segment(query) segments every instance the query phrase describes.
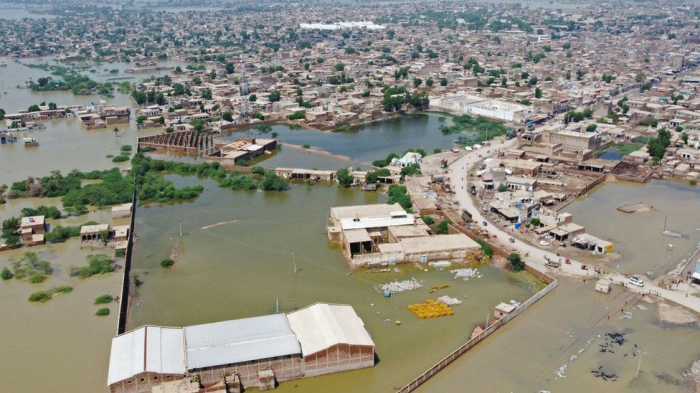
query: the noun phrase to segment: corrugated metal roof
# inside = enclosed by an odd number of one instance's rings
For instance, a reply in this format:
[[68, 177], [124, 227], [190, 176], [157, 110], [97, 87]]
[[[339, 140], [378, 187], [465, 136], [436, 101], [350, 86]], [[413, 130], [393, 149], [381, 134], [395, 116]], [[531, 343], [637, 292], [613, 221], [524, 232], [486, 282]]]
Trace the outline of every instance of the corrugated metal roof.
[[369, 346], [375, 346], [362, 321], [350, 305], [334, 305], [323, 303], [317, 303], [306, 308], [287, 314], [287, 318], [291, 327], [301, 344], [303, 355], [307, 356], [338, 344], [343, 344]]
[[112, 341], [108, 377], [108, 386], [114, 383], [125, 380], [145, 371], [166, 374], [185, 374], [185, 356], [184, 351], [183, 328], [144, 326], [116, 337]]
[[274, 315], [235, 320], [185, 327], [185, 332], [187, 368], [189, 370], [214, 366], [302, 353], [299, 344], [284, 314]]

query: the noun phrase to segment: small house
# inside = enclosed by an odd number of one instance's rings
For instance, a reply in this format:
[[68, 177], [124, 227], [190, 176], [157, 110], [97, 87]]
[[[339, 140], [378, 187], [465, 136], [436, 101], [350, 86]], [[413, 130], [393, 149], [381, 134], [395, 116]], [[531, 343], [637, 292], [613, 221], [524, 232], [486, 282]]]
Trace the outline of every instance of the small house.
[[612, 284], [610, 280], [606, 279], [599, 279], [596, 283], [595, 287], [595, 291], [598, 292], [606, 294], [610, 292], [612, 287]]

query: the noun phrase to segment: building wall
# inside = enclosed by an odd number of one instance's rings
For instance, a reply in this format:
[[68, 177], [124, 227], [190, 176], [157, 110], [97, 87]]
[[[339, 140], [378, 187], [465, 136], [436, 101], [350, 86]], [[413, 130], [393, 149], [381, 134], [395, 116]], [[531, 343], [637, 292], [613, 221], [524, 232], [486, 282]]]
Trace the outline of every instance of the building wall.
[[138, 374], [132, 378], [118, 382], [109, 386], [112, 393], [142, 393], [151, 392], [152, 388], [161, 384], [164, 380], [167, 382], [184, 378], [183, 375], [164, 374], [154, 373], [147, 372], [149, 373], [144, 373]]
[[357, 369], [372, 367], [374, 366], [374, 347], [370, 346], [353, 346], [345, 344], [340, 344], [327, 348], [326, 350], [304, 357], [305, 371], [305, 377], [310, 377]]
[[302, 360], [300, 354], [270, 359], [265, 359], [247, 362], [211, 367], [203, 369], [191, 370], [190, 374], [196, 373], [199, 375], [201, 384], [206, 388], [222, 381], [222, 375], [229, 375], [233, 373], [238, 373], [244, 388], [252, 388], [258, 386], [258, 372], [268, 368], [272, 369], [278, 381], [286, 381], [301, 378], [303, 375]]

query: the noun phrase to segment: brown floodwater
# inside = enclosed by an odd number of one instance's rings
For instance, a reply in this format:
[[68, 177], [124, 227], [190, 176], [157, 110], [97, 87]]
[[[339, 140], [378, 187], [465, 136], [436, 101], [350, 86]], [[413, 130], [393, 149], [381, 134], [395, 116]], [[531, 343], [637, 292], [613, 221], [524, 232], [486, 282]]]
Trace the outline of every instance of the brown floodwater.
[[[599, 237], [613, 242], [616, 251], [622, 254], [622, 259], [607, 263], [622, 274], [643, 274], [654, 277], [667, 272], [674, 268], [696, 250], [700, 239], [700, 187], [693, 187], [684, 183], [672, 181], [651, 180], [647, 185], [627, 182], [613, 182], [600, 187], [593, 192], [566, 207], [563, 211], [573, 214], [574, 222], [584, 226], [587, 232]], [[651, 211], [628, 214], [617, 210], [620, 205], [642, 202], [654, 207]], [[683, 237], [670, 237], [662, 234], [665, 219], [667, 228], [683, 235]], [[670, 250], [668, 244], [674, 246]]]
[[[468, 386], [474, 391], [513, 392], [690, 392], [690, 386], [683, 374], [700, 355], [700, 330], [697, 325], [681, 326], [659, 322], [656, 313], [657, 305], [640, 301], [624, 306], [625, 295], [617, 287], [608, 295], [594, 293], [594, 282], [584, 283], [570, 279], [561, 279], [559, 287], [520, 316], [455, 362], [437, 377], [430, 380], [420, 390], [426, 392], [441, 392], [462, 391], [459, 386]], [[606, 333], [625, 333], [625, 344], [603, 348]], [[600, 369], [607, 374], [617, 374], [617, 381], [598, 379], [592, 372]], [[621, 319], [618, 311], [607, 318], [608, 312], [621, 307], [632, 315], [630, 319]], [[643, 357], [638, 378], [636, 373], [640, 357]], [[561, 376], [554, 374], [564, 366]]]
[[[400, 272], [366, 274], [362, 269], [351, 273], [337, 246], [329, 243], [324, 233], [329, 207], [382, 202], [386, 196], [326, 184], [296, 185], [286, 193], [258, 193], [219, 189], [214, 181], [204, 181], [207, 190], [195, 202], [144, 208], [139, 210], [137, 217], [138, 242], [135, 247], [133, 269], [145, 282], [136, 292], [129, 318], [129, 328], [150, 324], [181, 326], [275, 313], [278, 298], [281, 312], [286, 312], [317, 302], [351, 304], [364, 321], [375, 342], [379, 361], [376, 368], [280, 384], [283, 391], [299, 387], [306, 391], [318, 391], [333, 386], [334, 391], [391, 391], [408, 381], [468, 339], [475, 325], [484, 321], [495, 305], [502, 301], [524, 301], [544, 285], [528, 274], [512, 274], [490, 266], [478, 267], [483, 277], [467, 281], [455, 280], [448, 271], [423, 271], [411, 266], [399, 266]], [[455, 316], [422, 321], [407, 310], [407, 305], [433, 298], [447, 294], [464, 302], [454, 308]], [[374, 287], [380, 284], [413, 277], [424, 282], [424, 288], [384, 298]], [[172, 269], [164, 269], [158, 264], [182, 243], [178, 261]], [[191, 177], [167, 176], [181, 186], [201, 182]], [[449, 283], [449, 288], [429, 295], [429, 287]], [[296, 253], [298, 273], [294, 273], [292, 250]], [[229, 224], [206, 229], [201, 228], [220, 222]], [[184, 237], [179, 238], [180, 218]]]

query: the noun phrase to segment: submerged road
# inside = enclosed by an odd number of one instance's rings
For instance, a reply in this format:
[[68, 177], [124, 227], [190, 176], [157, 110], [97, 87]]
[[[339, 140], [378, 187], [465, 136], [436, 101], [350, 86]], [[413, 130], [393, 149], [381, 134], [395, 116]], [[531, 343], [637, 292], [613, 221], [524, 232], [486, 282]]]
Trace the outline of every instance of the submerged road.
[[[499, 151], [504, 151], [512, 148], [516, 144], [516, 139], [510, 140], [494, 140], [492, 145], [463, 155], [450, 163], [448, 169], [456, 200], [461, 208], [469, 211], [472, 215], [474, 221], [479, 225], [486, 220], [479, 209], [474, 203], [468, 191], [468, 174], [480, 163], [485, 159], [497, 155]], [[625, 286], [629, 290], [636, 293], [654, 295], [676, 303], [700, 313], [700, 299], [685, 292], [669, 290], [654, 285], [647, 279], [643, 280], [646, 285], [642, 288], [628, 284], [628, 278], [618, 273], [613, 273], [600, 276], [610, 280], [616, 284]], [[556, 261], [562, 258], [554, 253], [535, 247], [516, 238], [514, 243], [508, 242], [511, 235], [495, 225], [489, 225], [482, 228], [488, 231], [492, 239], [504, 249], [514, 249], [528, 262], [546, 269], [546, 258]], [[564, 264], [558, 269], [548, 269], [554, 273], [583, 278], [598, 278], [595, 272], [581, 269], [582, 263], [572, 259], [570, 264]]]

